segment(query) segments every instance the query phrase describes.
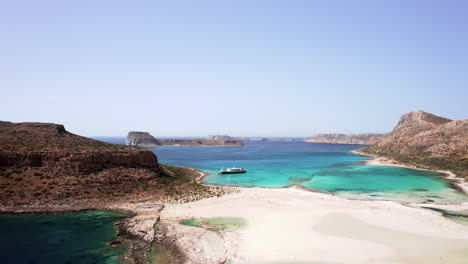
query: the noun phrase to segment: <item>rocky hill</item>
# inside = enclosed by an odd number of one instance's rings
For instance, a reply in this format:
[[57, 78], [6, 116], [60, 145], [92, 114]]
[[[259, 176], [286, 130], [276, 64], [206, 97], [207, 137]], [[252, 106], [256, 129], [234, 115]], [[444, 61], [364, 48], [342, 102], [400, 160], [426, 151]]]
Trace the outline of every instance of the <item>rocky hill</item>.
[[241, 146], [243, 145], [242, 141], [231, 139], [217, 139], [213, 138], [209, 139], [187, 139], [179, 138], [175, 139], [159, 138], [157, 139], [155, 138], [147, 132], [137, 132], [133, 131], [128, 133], [126, 141], [126, 145], [142, 147], [170, 146]]
[[452, 120], [421, 111], [414, 111], [403, 115], [398, 123], [391, 133], [384, 136], [378, 143], [359, 150], [364, 153], [392, 158], [400, 162], [427, 167], [427, 168], [446, 169], [450, 170], [462, 177], [468, 177], [468, 119], [458, 120]]
[[[0, 122], [0, 200], [3, 202], [7, 200], [14, 201], [25, 201], [74, 197], [95, 196], [97, 192], [106, 191], [111, 192], [108, 187], [114, 187], [113, 194], [118, 195], [122, 190], [120, 184], [156, 178], [160, 173], [157, 157], [149, 150], [110, 144], [75, 135], [66, 131], [63, 125], [44, 123], [20, 123]], [[103, 192], [102, 197], [107, 195]]]
[[356, 134], [352, 135], [338, 134], [315, 134], [314, 136], [304, 139], [304, 142], [311, 143], [320, 143], [343, 144], [352, 144], [371, 145], [376, 143], [386, 134], [370, 133], [364, 134]]

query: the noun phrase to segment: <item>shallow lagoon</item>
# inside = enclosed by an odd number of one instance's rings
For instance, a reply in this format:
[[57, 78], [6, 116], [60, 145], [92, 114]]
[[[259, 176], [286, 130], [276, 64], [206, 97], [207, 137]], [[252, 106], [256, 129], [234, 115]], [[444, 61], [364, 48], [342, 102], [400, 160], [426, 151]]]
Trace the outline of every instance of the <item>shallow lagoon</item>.
[[[456, 190], [450, 187], [450, 182], [441, 178], [440, 173], [385, 166], [363, 166], [362, 162], [369, 158], [350, 153], [349, 150], [360, 148], [361, 145], [320, 144], [297, 142], [244, 142], [244, 147], [158, 147], [152, 148], [162, 163], [193, 167], [209, 173], [203, 180], [206, 184], [253, 187], [285, 187], [293, 185], [299, 185], [309, 190], [331, 193], [354, 199], [375, 199], [432, 202], [466, 201], [468, 197]], [[245, 174], [223, 175], [217, 175], [217, 171], [223, 168], [235, 166], [244, 167], [249, 172]]]

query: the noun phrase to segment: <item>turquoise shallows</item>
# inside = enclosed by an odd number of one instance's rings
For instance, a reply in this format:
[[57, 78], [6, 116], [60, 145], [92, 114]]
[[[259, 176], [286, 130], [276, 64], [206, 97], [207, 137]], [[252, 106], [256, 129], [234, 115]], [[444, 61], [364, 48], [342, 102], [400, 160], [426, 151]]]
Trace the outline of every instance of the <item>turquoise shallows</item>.
[[[204, 183], [212, 185], [220, 185], [254, 187], [285, 187], [293, 185], [298, 185], [311, 190], [336, 194], [345, 197], [355, 199], [374, 199], [431, 202], [467, 201], [468, 197], [456, 190], [450, 187], [450, 182], [441, 178], [440, 173], [385, 166], [366, 166], [361, 163], [369, 158], [350, 153], [349, 150], [360, 148], [360, 145], [321, 144], [306, 143], [297, 142], [244, 142], [244, 147], [156, 147], [152, 149], [158, 157], [161, 163], [193, 167], [211, 174], [203, 179]], [[219, 169], [233, 166], [243, 167], [247, 170], [247, 174], [217, 175]]]
[[12, 216], [6, 215], [0, 216], [0, 247], [1, 263], [30, 264], [28, 263], [45, 264], [59, 264], [66, 263], [81, 264], [98, 263], [100, 264], [121, 263], [118, 258], [122, 254], [124, 249], [121, 247], [114, 248], [106, 245], [105, 243], [115, 239], [115, 232], [113, 222], [124, 217], [122, 214], [99, 212], [90, 212], [86, 213], [51, 215], [16, 215]]

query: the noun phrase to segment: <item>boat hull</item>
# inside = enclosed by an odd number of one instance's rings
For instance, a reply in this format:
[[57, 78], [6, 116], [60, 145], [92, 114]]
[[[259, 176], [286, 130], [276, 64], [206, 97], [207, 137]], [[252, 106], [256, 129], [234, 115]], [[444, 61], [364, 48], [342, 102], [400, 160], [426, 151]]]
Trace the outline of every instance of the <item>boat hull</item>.
[[220, 174], [233, 174], [246, 173], [246, 171], [231, 172], [224, 171], [222, 172], [217, 173]]

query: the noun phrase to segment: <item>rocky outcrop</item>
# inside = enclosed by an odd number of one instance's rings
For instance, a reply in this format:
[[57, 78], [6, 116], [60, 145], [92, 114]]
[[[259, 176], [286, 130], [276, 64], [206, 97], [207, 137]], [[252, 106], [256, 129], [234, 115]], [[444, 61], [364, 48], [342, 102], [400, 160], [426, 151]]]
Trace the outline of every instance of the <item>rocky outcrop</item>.
[[305, 137], [304, 142], [311, 143], [320, 143], [343, 144], [352, 144], [371, 145], [376, 143], [386, 134], [372, 133], [367, 133], [365, 134], [356, 134], [352, 135], [338, 134], [316, 134], [312, 137], [306, 138]]
[[158, 164], [156, 156], [150, 151], [142, 149], [114, 145], [75, 135], [66, 131], [63, 125], [40, 123], [20, 123], [0, 122], [0, 167], [45, 167], [50, 171], [55, 171], [55, 174], [73, 175], [84, 174], [98, 171], [109, 168], [124, 167], [137, 167], [158, 170]]
[[403, 115], [398, 123], [391, 133], [384, 136], [378, 143], [362, 149], [360, 151], [365, 153], [393, 158], [398, 161], [415, 165], [425, 166], [429, 168], [444, 169], [453, 170], [458, 176], [468, 177], [468, 119], [458, 120], [453, 121], [449, 119], [437, 116], [421, 111], [414, 111]]
[[171, 243], [181, 251], [184, 252], [184, 260], [179, 263], [205, 264], [219, 264], [226, 263], [228, 252], [224, 240], [219, 234], [202, 228], [187, 226], [167, 221], [162, 221], [159, 225], [160, 230], [159, 231], [160, 243], [169, 242]]
[[147, 132], [129, 132], [126, 141], [126, 145], [142, 147], [170, 146], [241, 146], [243, 145], [242, 141], [231, 139], [224, 138], [219, 140], [215, 135], [208, 139], [187, 139], [179, 138], [175, 139], [159, 138], [157, 139], [155, 138]]
[[161, 144], [162, 143], [147, 132], [137, 132], [133, 131], [128, 133], [126, 140], [126, 145], [132, 146], [147, 147], [151, 147], [160, 146]]
[[121, 193], [131, 193], [130, 181], [142, 187], [142, 182], [156, 178], [160, 172], [158, 161], [153, 152], [143, 149], [106, 143], [72, 134], [65, 130], [63, 125], [44, 123], [22, 123], [0, 122], [0, 183], [10, 188], [0, 188], [1, 202], [11, 202], [18, 201], [25, 202], [33, 200], [74, 198], [83, 197], [101, 197], [117, 195]]

